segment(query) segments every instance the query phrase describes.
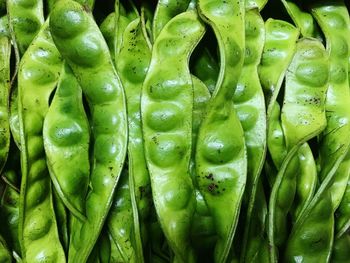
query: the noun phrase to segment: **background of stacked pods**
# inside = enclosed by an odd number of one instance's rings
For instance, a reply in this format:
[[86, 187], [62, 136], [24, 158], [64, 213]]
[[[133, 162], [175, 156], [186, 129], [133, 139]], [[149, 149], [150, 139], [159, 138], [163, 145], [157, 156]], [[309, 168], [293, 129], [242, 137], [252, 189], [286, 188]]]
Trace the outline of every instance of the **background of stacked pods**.
[[350, 23], [348, 2], [329, 0], [161, 0], [157, 1], [29, 0], [0, 0], [0, 7], [0, 235], [0, 262], [160, 262], [350, 262], [350, 72]]

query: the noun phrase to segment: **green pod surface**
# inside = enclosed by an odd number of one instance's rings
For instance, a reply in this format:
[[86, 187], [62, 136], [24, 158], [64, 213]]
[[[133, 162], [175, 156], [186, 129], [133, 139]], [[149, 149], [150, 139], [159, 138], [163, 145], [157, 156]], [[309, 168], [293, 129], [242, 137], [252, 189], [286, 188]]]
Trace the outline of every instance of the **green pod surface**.
[[[125, 90], [127, 103], [129, 136], [128, 137], [128, 162], [130, 186], [132, 198], [132, 204], [135, 223], [135, 238], [138, 242], [140, 238], [140, 231], [143, 238], [143, 243], [145, 248], [147, 241], [147, 224], [152, 202], [150, 177], [147, 168], [144, 152], [144, 144], [142, 139], [141, 118], [141, 97], [142, 85], [146, 76], [151, 58], [151, 52], [146, 39], [142, 30], [140, 18], [136, 18], [125, 29], [123, 38], [124, 40], [121, 47], [116, 66]], [[142, 247], [136, 247], [140, 252], [136, 253], [142, 255]], [[137, 241], [136, 246], [140, 245]]]
[[8, 263], [12, 262], [12, 257], [10, 252], [7, 246], [5, 241], [1, 235], [0, 236], [0, 263]]
[[36, 35], [37, 35], [40, 29], [44, 22], [43, 4], [43, 0], [23, 0], [19, 1], [13, 0], [7, 0], [7, 9], [9, 17], [9, 21], [10, 27], [13, 32], [14, 38], [18, 47], [20, 55], [23, 55]]
[[57, 192], [55, 188], [53, 190], [53, 204], [57, 222], [58, 232], [60, 240], [65, 252], [67, 253], [68, 252], [69, 242], [68, 219], [68, 212], [62, 200]]
[[[264, 94], [261, 87], [257, 69], [258, 65], [260, 61], [263, 49], [265, 35], [264, 28], [264, 22], [257, 9], [251, 9], [245, 11], [245, 55], [243, 68], [233, 98], [234, 106], [243, 128], [248, 160], [247, 179], [245, 193], [243, 198], [242, 213], [244, 213], [241, 227], [244, 228], [243, 241], [240, 256], [240, 261], [245, 262], [246, 245], [248, 238], [248, 233], [253, 234], [249, 231], [259, 178], [264, 163], [266, 148], [266, 118]], [[261, 236], [261, 233], [256, 233], [257, 236]]]
[[[19, 210], [19, 194], [18, 190], [12, 187], [11, 185], [7, 184], [5, 188], [1, 198], [0, 209], [0, 216], [3, 220], [2, 225], [0, 232], [4, 238], [8, 241], [9, 247], [11, 250], [15, 251], [20, 254], [21, 253], [18, 237], [18, 232]], [[2, 176], [5, 177], [17, 177], [16, 173], [12, 170], [6, 170]]]
[[[179, 262], [194, 262], [193, 249], [189, 239], [192, 218], [195, 208], [195, 194], [189, 171], [190, 158], [191, 154], [192, 120], [191, 114], [193, 106], [193, 96], [192, 81], [188, 66], [188, 61], [191, 53], [204, 34], [205, 29], [194, 11], [187, 11], [170, 20], [155, 41], [153, 48], [151, 63], [143, 85], [141, 103], [142, 128], [145, 145], [145, 156], [150, 176], [154, 203], [160, 223], [171, 248]], [[172, 65], [165, 68], [164, 65]], [[174, 47], [169, 50], [169, 46]]]
[[[350, 141], [344, 139], [350, 137], [350, 130], [349, 126], [350, 116], [350, 109], [347, 102], [350, 101], [350, 94], [348, 78], [348, 59], [350, 47], [350, 41], [347, 37], [350, 33], [350, 25], [348, 12], [346, 7], [342, 1], [327, 1], [322, 3], [315, 3], [311, 8], [312, 13], [326, 37], [327, 47], [327, 52], [329, 53], [330, 65], [330, 77], [329, 86], [327, 91], [326, 108], [327, 126], [320, 138], [320, 145], [319, 149], [320, 153], [319, 162], [321, 169], [319, 176], [322, 181], [322, 184], [317, 193], [315, 198], [320, 198], [324, 189], [328, 188], [334, 179], [335, 173], [348, 151], [350, 145]], [[348, 176], [345, 172], [344, 176]]]
[[281, 124], [288, 152], [282, 164], [272, 189], [269, 205], [269, 232], [268, 230], [269, 243], [272, 248], [271, 258], [271, 262], [277, 261], [277, 253], [275, 249], [281, 247], [287, 238], [287, 215], [292, 205], [295, 195], [297, 178], [294, 173], [299, 170], [299, 162], [297, 152], [301, 144], [321, 133], [326, 126], [325, 107], [325, 103], [329, 72], [328, 55], [323, 46], [318, 40], [305, 38], [298, 41], [296, 51], [291, 63], [287, 70], [284, 93], [284, 99], [281, 114]]
[[[285, 251], [281, 257], [285, 263], [294, 262], [329, 262], [332, 248], [333, 238], [333, 230], [334, 220], [332, 207], [331, 194], [329, 190], [324, 191], [322, 198], [317, 200], [319, 202], [306, 212], [303, 212], [304, 216], [304, 220], [300, 219], [297, 222], [293, 227], [287, 242]], [[307, 207], [311, 207], [311, 203], [310, 205]]]
[[335, 213], [335, 219], [336, 217], [335, 226], [335, 232], [337, 237], [339, 237], [342, 235], [349, 229], [350, 225], [350, 179], [348, 179], [348, 180], [344, 194], [338, 208]]
[[[42, 132], [43, 122], [49, 106], [48, 104], [50, 95], [57, 83], [62, 64], [62, 59], [52, 40], [48, 26], [48, 20], [43, 26], [23, 57], [20, 66], [18, 76], [19, 114], [20, 124], [21, 150], [21, 165], [22, 177], [20, 195], [20, 203], [19, 238], [21, 246], [22, 256], [24, 262], [40, 262], [43, 256], [48, 262], [66, 262], [63, 249], [58, 236], [58, 233], [52, 200], [52, 195], [51, 182], [47, 168], [46, 159], [43, 143]], [[50, 247], [42, 245], [50, 243]]]
[[311, 14], [303, 10], [297, 5], [295, 0], [281, 0], [286, 10], [296, 26], [300, 31], [301, 35], [304, 37], [312, 37], [316, 38], [321, 39], [320, 33], [316, 23], [314, 19]]
[[263, 9], [266, 4], [267, 4], [268, 0], [245, 0], [245, 6], [247, 10], [251, 9], [255, 9], [256, 7], [260, 12]]
[[107, 16], [103, 21], [100, 26], [100, 30], [109, 48], [110, 52], [110, 54], [114, 56], [114, 40], [115, 16], [115, 12], [113, 12]]
[[127, 168], [125, 169], [122, 174], [118, 183], [112, 206], [109, 213], [106, 223], [107, 223], [108, 231], [112, 238], [120, 253], [123, 262], [143, 262], [142, 248], [138, 229], [135, 229], [136, 224], [135, 223], [134, 213], [132, 205], [130, 177], [129, 177]]
[[291, 61], [294, 54], [297, 40], [299, 36], [299, 31], [292, 25], [284, 21], [269, 18], [265, 23], [265, 31], [266, 33], [264, 47], [262, 56], [258, 70], [260, 80], [265, 96], [267, 111], [267, 120], [269, 123], [270, 116], [284, 78], [285, 73]]
[[0, 83], [0, 129], [1, 133], [0, 140], [0, 172], [1, 172], [6, 162], [8, 156], [10, 145], [10, 137], [9, 114], [9, 107], [10, 85], [10, 63], [11, 49], [11, 45], [8, 27], [7, 20], [7, 16], [0, 17]]
[[44, 145], [48, 166], [53, 184], [59, 196], [65, 205], [75, 217], [85, 220], [85, 202], [88, 189], [90, 169], [89, 158], [89, 148], [90, 136], [89, 125], [82, 101], [82, 92], [77, 80], [68, 65], [64, 64], [57, 87], [49, 109], [45, 117], [43, 128], [43, 133]]
[[154, 14], [152, 29], [153, 43], [159, 35], [161, 31], [168, 22], [174, 17], [179, 14], [183, 12], [188, 8], [190, 1], [191, 0], [159, 0]]
[[243, 131], [242, 127], [233, 106], [233, 97], [243, 65], [244, 51], [244, 1], [215, 1], [199, 0], [198, 5], [198, 10], [202, 19], [212, 27], [218, 42], [221, 63], [219, 75], [214, 92], [208, 104], [206, 114], [200, 127], [196, 149], [196, 181], [212, 215], [218, 238], [214, 250], [214, 262], [225, 262], [229, 253], [236, 227], [247, 176], [247, 159]]
[[90, 177], [91, 188], [86, 199], [86, 221], [82, 222], [74, 219], [71, 235], [68, 262], [83, 262], [87, 259], [95, 244], [112, 203], [112, 199], [125, 159], [127, 147], [127, 139], [128, 135], [125, 96], [120, 80], [114, 68], [108, 47], [92, 16], [79, 4], [70, 0], [58, 2], [51, 14], [50, 28], [55, 43], [76, 77], [89, 104], [91, 115], [93, 150], [93, 166]]
[[20, 148], [21, 150], [20, 141], [20, 126], [18, 112], [18, 90], [17, 83], [13, 83], [15, 84], [11, 87], [10, 102], [9, 117], [10, 131], [12, 136], [19, 150]]
[[345, 263], [349, 261], [350, 255], [350, 238], [349, 234], [345, 234], [339, 238], [336, 238], [334, 241], [333, 252], [332, 250], [331, 261], [333, 263]]

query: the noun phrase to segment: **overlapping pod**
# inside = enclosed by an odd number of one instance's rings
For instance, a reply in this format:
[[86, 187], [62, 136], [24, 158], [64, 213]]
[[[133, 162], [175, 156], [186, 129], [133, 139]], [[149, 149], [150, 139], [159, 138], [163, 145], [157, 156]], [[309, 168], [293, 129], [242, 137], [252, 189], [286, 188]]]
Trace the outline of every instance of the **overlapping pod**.
[[291, 207], [295, 194], [296, 183], [295, 168], [298, 164], [297, 151], [303, 143], [319, 134], [326, 127], [325, 107], [325, 103], [329, 72], [328, 56], [323, 46], [318, 40], [312, 39], [301, 39], [297, 44], [296, 52], [286, 74], [283, 105], [281, 115], [281, 123], [288, 151], [286, 156], [279, 171], [271, 193], [269, 205], [269, 230], [268, 234], [270, 246], [273, 247], [271, 255], [271, 262], [275, 262], [276, 256], [275, 246], [280, 247], [287, 238], [286, 217]]
[[[145, 156], [150, 175], [154, 202], [160, 223], [171, 248], [180, 262], [194, 262], [194, 256], [193, 249], [189, 241], [191, 222], [195, 207], [195, 194], [189, 171], [192, 135], [192, 115], [187, 113], [192, 112], [193, 96], [192, 81], [188, 66], [188, 60], [191, 53], [203, 35], [205, 30], [194, 11], [187, 11], [170, 20], [161, 32], [154, 43], [151, 62], [142, 90], [141, 106], [143, 135], [145, 144]], [[164, 65], [173, 65], [165, 68]], [[170, 45], [174, 48], [169, 49]]]
[[93, 147], [93, 166], [90, 178], [91, 189], [86, 199], [86, 222], [74, 221], [71, 233], [68, 262], [83, 262], [87, 259], [97, 240], [111, 205], [113, 195], [125, 160], [127, 145], [127, 122], [125, 96], [118, 76], [114, 68], [108, 47], [91, 15], [79, 4], [70, 0], [58, 2], [51, 14], [50, 25], [51, 32], [56, 45], [74, 73], [88, 101], [91, 113], [91, 119]]
[[[147, 222], [152, 204], [151, 187], [150, 179], [144, 154], [144, 144], [142, 139], [141, 118], [141, 97], [142, 85], [146, 76], [151, 58], [151, 52], [141, 27], [141, 22], [139, 17], [130, 23], [124, 31], [123, 40], [116, 64], [126, 95], [128, 115], [128, 124], [129, 128], [128, 139], [128, 157], [129, 181], [132, 198], [132, 206], [134, 215], [135, 227], [135, 234], [139, 239], [141, 230], [141, 237], [144, 237], [143, 243], [146, 247], [147, 237]], [[142, 248], [136, 248], [142, 252]]]
[[311, 14], [303, 10], [297, 5], [295, 0], [281, 0], [289, 15], [292, 19], [297, 28], [299, 29], [302, 36], [304, 37], [308, 37], [321, 38], [319, 30], [315, 21]]
[[9, 106], [10, 84], [10, 67], [11, 45], [9, 31], [7, 20], [7, 16], [0, 17], [0, 83], [0, 145], [0, 172], [1, 172], [6, 162], [9, 151], [10, 145], [10, 138], [9, 115]]
[[349, 234], [346, 234], [339, 238], [336, 238], [334, 242], [333, 249], [330, 262], [335, 263], [345, 263], [349, 260], [350, 256], [350, 238]]
[[[262, 54], [265, 36], [264, 22], [257, 9], [250, 9], [245, 11], [245, 52], [244, 63], [240, 77], [238, 81], [237, 87], [233, 97], [234, 106], [243, 128], [248, 160], [247, 180], [241, 213], [244, 213], [242, 224], [244, 225], [243, 242], [240, 253], [242, 262], [245, 260], [246, 246], [248, 241], [252, 236], [248, 237], [248, 232], [251, 236], [253, 234], [250, 230], [250, 225], [252, 218], [252, 213], [260, 174], [265, 160], [266, 142], [266, 120], [264, 96], [258, 75], [257, 68]], [[254, 233], [260, 238], [261, 233]]]
[[43, 4], [43, 0], [23, 0], [19, 1], [13, 0], [7, 0], [7, 8], [9, 17], [9, 21], [10, 27], [13, 32], [15, 41], [21, 55], [26, 51], [32, 41], [39, 31], [44, 22]]
[[216, 1], [202, 0], [197, 3], [200, 16], [212, 27], [218, 42], [221, 66], [215, 89], [207, 107], [207, 111], [200, 127], [196, 149], [196, 177], [199, 188], [207, 204], [213, 218], [218, 237], [214, 252], [214, 262], [225, 262], [231, 246], [237, 222], [246, 181], [247, 167], [247, 158], [243, 130], [233, 106], [233, 95], [242, 69], [244, 54], [244, 1]]
[[[316, 257], [320, 260], [327, 262], [330, 258], [334, 236], [334, 222], [332, 197], [334, 196], [330, 187], [334, 181], [336, 172], [341, 163], [344, 159], [349, 148], [349, 141], [343, 139], [349, 136], [349, 110], [348, 103], [349, 99], [348, 73], [347, 75], [348, 60], [346, 59], [349, 55], [349, 44], [345, 36], [349, 34], [349, 21], [348, 14], [344, 5], [338, 1], [329, 1], [322, 3], [318, 3], [312, 6], [311, 10], [313, 15], [320, 26], [326, 38], [327, 46], [327, 52], [329, 53], [330, 67], [330, 77], [326, 102], [326, 108], [327, 126], [321, 137], [320, 144], [320, 173], [321, 184], [311, 202], [304, 210], [295, 224], [293, 228], [287, 244], [285, 255], [285, 259], [290, 261], [297, 256], [303, 260], [309, 260]], [[345, 172], [343, 175], [348, 176]]]
[[152, 31], [152, 38], [154, 43], [156, 39], [159, 35], [161, 31], [168, 22], [174, 17], [182, 12], [186, 11], [189, 5], [190, 1], [191, 0], [159, 0], [156, 8], [153, 20]]
[[66, 62], [62, 69], [56, 91], [44, 120], [43, 129], [43, 134], [44, 144], [48, 167], [53, 184], [60, 198], [73, 215], [81, 220], [85, 220], [85, 201], [88, 189], [90, 169], [89, 158], [90, 128], [84, 108], [82, 98], [82, 92], [78, 82]]
[[340, 203], [338, 208], [335, 213], [336, 220], [335, 225], [335, 233], [337, 238], [338, 238], [344, 234], [350, 227], [350, 180], [348, 180], [345, 192]]
[[[20, 119], [21, 153], [21, 165], [22, 177], [20, 195], [20, 204], [19, 237], [22, 254], [22, 258], [24, 262], [39, 262], [43, 256], [47, 261], [59, 262], [65, 262], [65, 255], [59, 239], [52, 199], [51, 181], [47, 167], [42, 135], [42, 130], [44, 118], [49, 106], [49, 97], [56, 85], [62, 65], [61, 57], [52, 40], [49, 30], [47, 21], [43, 26], [23, 57], [21, 61], [18, 77], [19, 115]], [[50, 244], [50, 246], [43, 246], [43, 244]]]
[[[11, 185], [7, 183], [2, 194], [0, 204], [0, 216], [4, 222], [3, 221], [2, 226], [0, 232], [3, 236], [9, 243], [9, 248], [19, 254], [20, 254], [20, 247], [18, 239], [18, 231], [19, 209], [19, 194], [18, 190]], [[17, 177], [16, 173], [12, 170], [6, 170], [2, 176], [7, 178], [12, 177], [10, 178]]]
[[130, 180], [134, 179], [128, 175], [128, 170], [125, 169], [120, 178], [114, 198], [106, 223], [107, 223], [108, 231], [112, 238], [112, 240], [118, 248], [122, 261], [120, 262], [144, 262], [141, 241], [138, 226], [137, 215], [135, 218], [135, 211], [132, 207], [132, 193], [133, 189], [130, 189]]

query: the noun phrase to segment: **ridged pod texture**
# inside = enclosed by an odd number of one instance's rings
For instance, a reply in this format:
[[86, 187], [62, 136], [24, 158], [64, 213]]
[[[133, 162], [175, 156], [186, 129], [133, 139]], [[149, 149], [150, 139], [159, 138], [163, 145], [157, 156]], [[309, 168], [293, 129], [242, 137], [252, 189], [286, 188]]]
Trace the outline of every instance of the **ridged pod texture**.
[[86, 199], [86, 221], [82, 222], [75, 220], [72, 227], [68, 260], [70, 262], [84, 262], [91, 252], [97, 240], [111, 205], [113, 196], [125, 159], [127, 147], [127, 126], [126, 105], [124, 91], [113, 64], [108, 47], [91, 14], [87, 13], [84, 7], [73, 1], [68, 0], [57, 3], [51, 14], [50, 25], [51, 32], [55, 43], [60, 52], [70, 66], [79, 83], [88, 102], [91, 114], [90, 124], [92, 128], [92, 139], [93, 155], [92, 160], [93, 166], [90, 177], [91, 188]]
[[145, 154], [151, 181], [154, 204], [163, 230], [171, 248], [180, 262], [194, 262], [194, 256], [193, 249], [189, 242], [190, 228], [195, 206], [195, 199], [194, 190], [188, 168], [190, 162], [192, 134], [192, 117], [191, 113], [193, 106], [193, 93], [191, 77], [188, 66], [189, 56], [203, 35], [205, 30], [195, 12], [187, 11], [173, 18], [163, 29], [154, 43], [151, 62], [143, 87], [141, 103], [142, 125], [145, 144]]
[[[21, 166], [22, 176], [20, 196], [20, 208], [19, 237], [22, 253], [22, 258], [24, 262], [40, 262], [44, 259], [48, 262], [66, 262], [65, 255], [59, 239], [55, 216], [53, 208], [52, 197], [51, 181], [47, 167], [42, 134], [43, 122], [49, 106], [48, 104], [50, 95], [57, 83], [60, 70], [62, 66], [62, 59], [52, 40], [48, 27], [48, 20], [29, 47], [20, 64], [18, 79], [20, 129], [21, 143]], [[50, 246], [43, 246], [43, 244], [50, 244]]]
[[213, 217], [218, 237], [214, 251], [214, 262], [225, 262], [227, 258], [237, 223], [247, 175], [247, 160], [243, 129], [233, 106], [233, 96], [243, 64], [244, 56], [244, 1], [224, 1], [202, 0], [198, 2], [199, 13], [202, 19], [212, 27], [218, 42], [221, 65], [216, 87], [208, 104], [206, 114], [200, 127], [196, 149], [196, 181]]

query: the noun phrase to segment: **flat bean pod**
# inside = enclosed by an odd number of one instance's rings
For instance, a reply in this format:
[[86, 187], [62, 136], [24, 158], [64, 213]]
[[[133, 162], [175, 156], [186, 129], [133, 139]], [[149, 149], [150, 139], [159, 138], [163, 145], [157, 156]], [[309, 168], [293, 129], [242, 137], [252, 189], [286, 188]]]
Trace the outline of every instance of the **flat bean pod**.
[[[257, 9], [250, 9], [245, 11], [245, 55], [243, 68], [233, 97], [234, 107], [240, 120], [244, 132], [245, 142], [247, 150], [248, 164], [246, 189], [241, 212], [245, 214], [243, 223], [244, 229], [243, 243], [241, 250], [241, 261], [245, 261], [246, 245], [248, 238], [248, 233], [252, 234], [250, 231], [250, 223], [252, 219], [252, 215], [259, 178], [264, 163], [266, 148], [266, 119], [264, 94], [261, 87], [257, 69], [262, 54], [265, 35], [264, 28], [264, 22]], [[259, 237], [262, 233], [256, 233]]]
[[68, 259], [69, 262], [84, 262], [88, 258], [99, 235], [111, 205], [113, 196], [125, 159], [127, 147], [127, 122], [125, 96], [120, 80], [114, 68], [108, 47], [92, 16], [79, 4], [71, 0], [58, 2], [51, 14], [50, 27], [54, 41], [63, 56], [72, 69], [88, 101], [91, 113], [91, 119], [93, 147], [93, 164], [90, 179], [91, 188], [86, 199], [86, 222], [74, 221], [71, 233], [71, 240]]
[[6, 243], [2, 236], [0, 234], [0, 262], [3, 263], [7, 263], [12, 262], [12, 259], [11, 254], [8, 248], [7, 247]]
[[89, 148], [90, 136], [89, 125], [82, 101], [82, 92], [78, 82], [67, 64], [65, 64], [61, 73], [57, 88], [49, 109], [45, 117], [43, 128], [43, 135], [45, 151], [47, 158], [47, 162], [53, 184], [58, 194], [71, 213], [82, 220], [85, 220], [85, 201], [88, 188], [90, 170], [89, 157]]
[[[116, 66], [125, 90], [127, 103], [129, 135], [128, 140], [128, 157], [129, 179], [130, 187], [132, 198], [132, 205], [134, 209], [135, 227], [135, 232], [136, 240], [140, 238], [140, 230], [143, 238], [144, 236], [143, 244], [146, 245], [147, 239], [147, 228], [146, 223], [148, 219], [151, 207], [152, 200], [150, 179], [144, 154], [144, 144], [142, 139], [141, 114], [141, 97], [142, 85], [146, 76], [151, 58], [151, 52], [141, 27], [141, 22], [139, 17], [130, 23], [125, 29], [123, 38], [124, 40], [121, 47]], [[137, 249], [142, 250], [139, 246]]]
[[[141, 104], [142, 127], [145, 146], [145, 156], [151, 180], [153, 199], [159, 220], [166, 237], [179, 262], [194, 262], [194, 256], [193, 249], [189, 242], [190, 229], [192, 218], [195, 208], [195, 198], [194, 189], [188, 169], [191, 155], [192, 121], [192, 115], [185, 113], [192, 112], [193, 96], [192, 81], [188, 66], [189, 57], [206, 30], [194, 11], [187, 11], [170, 20], [156, 39], [153, 48], [151, 63], [143, 86]], [[170, 46], [177, 47], [169, 50]], [[171, 67], [163, 67], [167, 64]]]
[[242, 127], [233, 106], [233, 96], [242, 69], [244, 56], [244, 1], [216, 1], [202, 0], [198, 2], [198, 11], [202, 19], [212, 27], [218, 42], [219, 48], [221, 65], [216, 87], [208, 104], [206, 114], [200, 127], [196, 149], [196, 174], [197, 183], [213, 217], [218, 237], [214, 251], [214, 262], [225, 262], [229, 253], [236, 227], [247, 176], [247, 159], [243, 131]]
[[[43, 256], [49, 262], [65, 262], [65, 255], [59, 239], [55, 216], [53, 208], [51, 182], [47, 168], [46, 159], [43, 143], [42, 132], [43, 122], [49, 106], [48, 104], [50, 95], [57, 83], [59, 74], [62, 66], [62, 59], [52, 40], [49, 30], [47, 21], [42, 28], [22, 58], [18, 75], [18, 85], [20, 128], [21, 144], [21, 166], [22, 176], [20, 196], [20, 203], [19, 238], [21, 246], [22, 256], [24, 262], [39, 262]], [[51, 246], [42, 246], [47, 243]]]

